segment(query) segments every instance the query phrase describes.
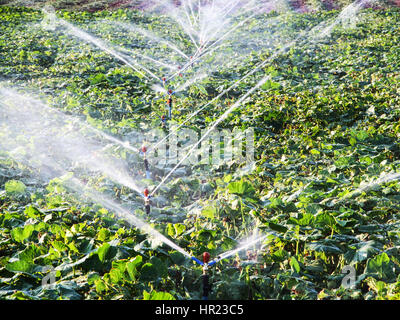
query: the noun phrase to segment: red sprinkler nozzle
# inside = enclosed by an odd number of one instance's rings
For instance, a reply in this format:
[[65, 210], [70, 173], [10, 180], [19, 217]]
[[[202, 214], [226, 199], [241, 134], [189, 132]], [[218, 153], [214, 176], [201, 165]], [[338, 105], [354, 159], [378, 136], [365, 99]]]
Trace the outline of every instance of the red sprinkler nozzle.
[[142, 146], [141, 150], [144, 154], [145, 152], [146, 154], [147, 150], [146, 146]]
[[171, 90], [173, 89], [169, 89], [168, 92], [170, 95], [171, 95], [173, 91]]
[[147, 199], [149, 195], [149, 190], [146, 188], [145, 187], [143, 194], [144, 192], [144, 195]]
[[208, 263], [210, 259], [210, 254], [208, 252], [204, 252], [203, 255], [203, 260], [204, 264], [208, 264]]

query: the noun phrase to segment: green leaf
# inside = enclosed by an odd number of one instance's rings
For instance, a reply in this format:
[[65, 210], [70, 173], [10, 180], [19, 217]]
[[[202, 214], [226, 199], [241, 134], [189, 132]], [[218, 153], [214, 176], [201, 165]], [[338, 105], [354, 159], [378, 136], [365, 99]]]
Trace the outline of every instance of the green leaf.
[[312, 215], [316, 215], [321, 212], [322, 212], [322, 208], [317, 204], [313, 203], [309, 205], [308, 205], [306, 209], [306, 212], [312, 214]]
[[186, 231], [186, 226], [185, 224], [177, 223], [175, 225], [174, 223], [175, 232], [175, 236], [177, 237], [181, 235], [182, 233]]
[[138, 268], [139, 266], [142, 262], [142, 257], [140, 256], [136, 256], [134, 259], [126, 264], [126, 269], [128, 273], [131, 280], [131, 281], [135, 281], [138, 273]]
[[301, 218], [297, 220], [298, 224], [298, 225], [303, 226], [307, 226], [312, 225], [315, 219], [314, 215], [310, 213], [305, 213]]
[[149, 263], [145, 263], [142, 267], [140, 273], [140, 281], [145, 281], [143, 282], [152, 281], [158, 278], [157, 269], [153, 264]]
[[106, 80], [107, 79], [105, 75], [106, 74], [100, 73], [95, 75], [94, 75], [89, 78], [90, 83], [93, 85], [94, 85]]
[[295, 257], [291, 257], [290, 261], [290, 265], [294, 271], [294, 272], [299, 273], [300, 271], [300, 266], [298, 262]]
[[143, 265], [141, 269], [140, 280], [143, 281], [152, 281], [160, 279], [158, 278], [163, 278], [167, 276], [168, 274], [168, 269], [166, 265], [160, 259], [156, 257], [152, 257], [149, 262]]
[[30, 237], [35, 229], [34, 225], [27, 225], [24, 227], [18, 227], [14, 229], [11, 231], [11, 235], [14, 240], [18, 242], [23, 242]]
[[172, 223], [168, 223], [167, 226], [167, 232], [168, 236], [173, 237], [175, 236], [175, 229], [173, 224]]
[[108, 229], [104, 228], [103, 228], [98, 232], [97, 237], [97, 239], [103, 242], [107, 240], [110, 235], [110, 231]]
[[212, 206], [209, 206], [205, 208], [201, 211], [201, 214], [207, 218], [212, 219], [214, 218], [217, 211], [217, 209], [216, 208]]
[[261, 89], [265, 90], [274, 89], [278, 89], [280, 86], [280, 84], [276, 82], [270, 81], [272, 80], [267, 80], [261, 87]]
[[318, 214], [316, 217], [315, 223], [320, 226], [324, 227], [329, 226], [327, 227], [332, 227], [336, 225], [336, 221], [334, 217], [331, 215], [327, 213], [320, 213], [322, 214]]
[[186, 258], [183, 254], [177, 251], [172, 251], [174, 252], [170, 252], [169, 255], [174, 264], [179, 265], [183, 264], [185, 262]]
[[117, 268], [112, 268], [109, 273], [111, 280], [114, 284], [117, 284], [124, 279], [124, 272]]
[[25, 208], [24, 213], [30, 218], [36, 219], [40, 217], [41, 212], [36, 208], [32, 206], [28, 206], [30, 207]]
[[[379, 252], [380, 252], [381, 246], [374, 241], [366, 241], [368, 242], [364, 242], [350, 246], [350, 250], [348, 250], [344, 256], [344, 257], [348, 262], [352, 263], [356, 263], [361, 262], [366, 260], [375, 254]], [[353, 250], [352, 247], [356, 247]]]
[[310, 152], [311, 154], [316, 155], [320, 155], [320, 151], [319, 151], [316, 149], [311, 149]]
[[100, 279], [98, 279], [94, 281], [97, 293], [101, 294], [103, 292], [107, 290], [107, 287], [104, 281]]
[[60, 241], [53, 241], [52, 243], [53, 249], [54, 247], [57, 251], [62, 252], [67, 250], [68, 248], [69, 247], [62, 242]]
[[282, 262], [287, 259], [288, 253], [288, 252], [283, 249], [279, 249], [271, 254], [271, 258], [276, 262]]
[[35, 265], [34, 263], [24, 260], [19, 260], [10, 263], [6, 265], [6, 269], [9, 271], [14, 272], [22, 272], [31, 273], [34, 271]]
[[330, 253], [334, 253], [339, 254], [343, 252], [336, 246], [332, 244], [325, 244], [322, 242], [313, 242], [306, 245], [311, 250], [319, 252]]
[[380, 280], [389, 281], [393, 281], [396, 279], [396, 275], [394, 271], [394, 264], [386, 253], [382, 253], [374, 258], [367, 261], [367, 264], [365, 269], [365, 273], [369, 274], [373, 274], [379, 278]]
[[271, 229], [278, 232], [285, 233], [288, 229], [288, 228], [282, 225], [271, 222], [267, 222], [266, 225]]
[[91, 272], [93, 273], [89, 273], [87, 277], [87, 282], [89, 285], [93, 285], [97, 279], [98, 280], [101, 279], [100, 275], [96, 272]]
[[228, 191], [232, 194], [242, 195], [253, 196], [255, 192], [255, 190], [251, 183], [247, 182], [248, 181], [240, 180], [242, 181], [231, 182], [228, 186]]
[[21, 195], [25, 193], [26, 189], [26, 188], [25, 184], [20, 181], [14, 180], [10, 180], [5, 183], [5, 190], [8, 195]]
[[111, 246], [107, 243], [105, 243], [98, 249], [97, 253], [100, 261], [103, 262], [106, 260], [106, 256]]
[[33, 296], [21, 291], [18, 291], [11, 295], [11, 299], [20, 300], [39, 300], [39, 299]]
[[154, 290], [149, 293], [148, 292], [144, 290], [143, 293], [143, 300], [176, 300], [170, 293], [166, 292], [160, 292], [154, 291]]

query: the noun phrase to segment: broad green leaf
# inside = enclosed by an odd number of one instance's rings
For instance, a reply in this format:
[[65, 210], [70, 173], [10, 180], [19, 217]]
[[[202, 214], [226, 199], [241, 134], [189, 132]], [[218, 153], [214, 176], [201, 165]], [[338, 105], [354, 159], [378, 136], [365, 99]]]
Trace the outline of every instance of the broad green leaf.
[[374, 258], [368, 260], [366, 265], [365, 272], [367, 274], [372, 274], [376, 275], [379, 279], [387, 281], [393, 281], [396, 279], [396, 275], [394, 271], [394, 264], [386, 253], [382, 253]]
[[33, 272], [35, 268], [35, 264], [31, 262], [24, 260], [19, 260], [10, 263], [6, 265], [6, 269], [9, 271], [14, 272], [22, 272], [31, 273]]
[[247, 182], [248, 181], [240, 180], [242, 181], [238, 181], [229, 183], [228, 188], [229, 192], [233, 194], [252, 196], [253, 196], [255, 192], [255, 190], [251, 183]]
[[339, 254], [343, 252], [336, 246], [332, 244], [325, 244], [321, 241], [322, 242], [312, 242], [307, 244], [307, 248], [314, 251], [328, 253], [332, 253]]
[[20, 181], [14, 180], [10, 180], [5, 183], [5, 190], [7, 194], [12, 195], [21, 195], [25, 193], [26, 189], [26, 188], [25, 184]]
[[134, 281], [136, 280], [136, 277], [138, 273], [138, 268], [142, 262], [142, 260], [143, 260], [141, 256], [136, 256], [134, 259], [126, 264], [126, 269], [129, 275], [131, 280]]
[[11, 231], [11, 234], [14, 240], [21, 243], [28, 239], [32, 234], [35, 229], [34, 225], [27, 225], [24, 227], [20, 227], [16, 228]]
[[117, 284], [124, 279], [124, 272], [117, 268], [112, 268], [109, 273], [110, 275], [111, 281], [115, 284]]
[[40, 217], [41, 212], [36, 208], [32, 206], [28, 206], [30, 207], [25, 208], [24, 213], [30, 218], [36, 219]]
[[382, 245], [378, 245], [375, 241], [368, 241], [358, 244], [352, 245], [349, 250], [348, 250], [344, 256], [344, 257], [348, 262], [352, 263], [356, 263], [364, 261], [380, 251]]
[[290, 261], [290, 265], [294, 271], [294, 272], [299, 273], [300, 271], [300, 266], [298, 262], [295, 257], [291, 257]]
[[153, 290], [149, 294], [147, 291], [143, 291], [143, 300], [176, 300], [170, 293], [166, 292], [158, 292]]
[[107, 253], [108, 253], [111, 246], [107, 243], [105, 243], [98, 249], [97, 253], [100, 261], [103, 262], [105, 261]]
[[105, 242], [108, 238], [110, 235], [110, 231], [108, 229], [104, 228], [103, 228], [98, 232], [97, 237], [97, 239], [103, 242]]
[[107, 290], [107, 287], [104, 281], [100, 279], [96, 279], [98, 280], [94, 280], [95, 285], [96, 289], [96, 291], [100, 294]]
[[201, 211], [201, 214], [207, 218], [212, 219], [214, 218], [217, 211], [217, 209], [213, 206], [209, 206], [205, 208]]
[[288, 229], [288, 228], [282, 225], [275, 223], [271, 222], [267, 222], [266, 225], [268, 225], [269, 228], [275, 231], [282, 232], [280, 233], [285, 233]]

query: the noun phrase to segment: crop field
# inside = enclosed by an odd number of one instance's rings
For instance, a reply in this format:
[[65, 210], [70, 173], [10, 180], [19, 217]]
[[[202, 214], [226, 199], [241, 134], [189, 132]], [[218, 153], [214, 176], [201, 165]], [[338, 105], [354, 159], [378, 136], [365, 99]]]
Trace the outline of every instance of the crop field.
[[0, 300], [9, 300], [335, 300], [339, 299], [400, 300], [400, 3], [396, 1], [361, 0], [354, 1], [216, 0], [146, 1], [0, 1]]

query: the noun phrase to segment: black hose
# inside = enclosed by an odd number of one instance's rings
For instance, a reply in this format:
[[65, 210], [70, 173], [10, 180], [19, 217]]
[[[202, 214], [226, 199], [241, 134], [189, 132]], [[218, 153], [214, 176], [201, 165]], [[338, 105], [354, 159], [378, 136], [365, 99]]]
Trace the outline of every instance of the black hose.
[[146, 214], [149, 215], [150, 213], [150, 204], [146, 204], [145, 207]]
[[209, 281], [209, 275], [207, 274], [203, 274], [202, 277], [203, 286], [203, 290], [202, 299], [204, 300], [208, 300], [209, 293], [211, 292], [212, 288]]

